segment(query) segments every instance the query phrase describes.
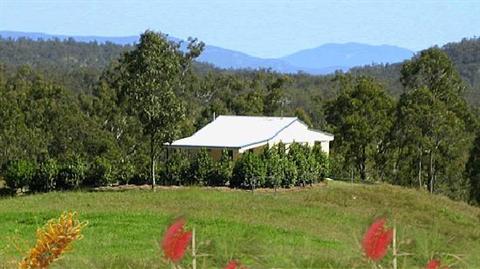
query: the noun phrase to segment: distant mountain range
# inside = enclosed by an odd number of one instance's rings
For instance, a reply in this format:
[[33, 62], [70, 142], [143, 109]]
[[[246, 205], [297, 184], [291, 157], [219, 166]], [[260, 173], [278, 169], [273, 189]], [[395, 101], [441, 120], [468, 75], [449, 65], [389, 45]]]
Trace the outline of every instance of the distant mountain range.
[[[330, 43], [315, 48], [302, 50], [292, 54], [279, 58], [266, 59], [253, 56], [240, 52], [206, 44], [204, 51], [198, 60], [202, 62], [209, 63], [219, 68], [232, 69], [250, 69], [269, 68], [275, 71], [285, 73], [292, 73], [303, 72], [311, 74], [327, 74], [339, 70], [346, 71], [351, 68], [357, 66], [369, 65], [373, 63], [392, 63], [401, 62], [412, 57], [415, 52], [401, 47], [386, 45], [372, 45], [357, 43], [348, 43], [340, 44]], [[41, 33], [20, 32], [12, 31], [0, 31], [0, 37], [16, 39], [24, 37], [35, 40], [40, 39], [46, 40], [57, 38], [63, 40], [72, 37], [75, 41], [86, 42], [91, 42], [95, 41], [99, 43], [109, 42], [121, 45], [131, 45], [138, 41], [138, 36], [115, 37], [93, 36], [79, 36], [53, 35]], [[172, 40], [181, 40], [171, 36]]]

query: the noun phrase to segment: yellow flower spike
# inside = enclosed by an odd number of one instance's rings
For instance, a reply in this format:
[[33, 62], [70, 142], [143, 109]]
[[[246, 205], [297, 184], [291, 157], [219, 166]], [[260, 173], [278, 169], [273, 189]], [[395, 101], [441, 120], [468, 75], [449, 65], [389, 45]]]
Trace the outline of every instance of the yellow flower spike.
[[43, 269], [48, 267], [53, 262], [59, 258], [62, 254], [70, 249], [70, 245], [73, 241], [82, 239], [81, 230], [88, 224], [85, 222], [81, 222], [78, 220], [76, 212], [63, 212], [59, 219], [52, 219], [48, 221], [46, 225], [42, 228], [37, 229], [36, 234], [37, 238], [35, 247], [30, 250], [27, 255], [19, 264], [19, 269], [32, 269], [36, 268]]

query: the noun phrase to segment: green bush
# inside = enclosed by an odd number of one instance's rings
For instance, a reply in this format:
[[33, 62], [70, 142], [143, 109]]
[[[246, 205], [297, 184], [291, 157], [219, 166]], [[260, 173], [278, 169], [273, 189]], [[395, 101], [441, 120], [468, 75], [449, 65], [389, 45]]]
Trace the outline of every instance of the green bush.
[[149, 175], [148, 175], [145, 173], [136, 173], [130, 178], [129, 183], [129, 184], [138, 185], [151, 184], [151, 180], [149, 180]]
[[214, 164], [213, 160], [206, 149], [201, 149], [194, 157], [191, 163], [190, 168], [189, 178], [187, 180], [189, 184], [196, 185], [207, 185], [210, 179], [213, 175], [214, 168]]
[[5, 165], [4, 171], [4, 178], [7, 186], [14, 190], [20, 189], [22, 190], [30, 184], [33, 177], [35, 173], [35, 163], [27, 160], [16, 160], [10, 161]]
[[60, 189], [71, 189], [78, 188], [84, 181], [87, 169], [87, 165], [82, 159], [76, 156], [63, 163], [62, 165], [57, 178], [57, 183], [56, 187]]
[[265, 187], [278, 188], [281, 186], [284, 177], [284, 173], [282, 168], [282, 164], [278, 150], [276, 146], [269, 149], [265, 149], [262, 158], [265, 164], [266, 174]]
[[135, 166], [131, 163], [128, 161], [123, 161], [118, 164], [118, 167], [114, 173], [116, 177], [120, 184], [130, 184], [135, 174]]
[[319, 167], [319, 175], [320, 179], [324, 179], [330, 176], [331, 170], [330, 160], [327, 154], [321, 149], [321, 145], [316, 143], [312, 150], [312, 153], [315, 158], [317, 163]]
[[31, 191], [38, 192], [47, 192], [55, 189], [56, 185], [56, 181], [59, 171], [59, 167], [58, 162], [54, 159], [47, 159], [41, 163], [37, 168], [34, 176], [31, 182], [29, 187]]
[[297, 183], [298, 172], [297, 169], [295, 162], [291, 160], [287, 157], [286, 156], [282, 158], [281, 157], [280, 161], [282, 169], [282, 175], [281, 186], [284, 188], [289, 188], [295, 186]]
[[310, 153], [310, 154], [307, 155], [306, 160], [306, 167], [305, 176], [306, 180], [305, 183], [307, 184], [311, 184], [319, 182], [321, 180], [320, 173], [320, 166], [316, 159], [314, 155]]
[[219, 161], [215, 163], [214, 162], [214, 167], [212, 175], [209, 178], [208, 185], [211, 186], [224, 186], [228, 183], [230, 182], [232, 176], [233, 164], [231, 157], [229, 155], [227, 150], [223, 150], [222, 155]]
[[305, 186], [310, 180], [311, 174], [310, 176], [308, 157], [309, 150], [308, 147], [301, 145], [297, 143], [292, 143], [288, 150], [288, 156], [291, 161], [295, 164], [297, 172], [297, 180], [296, 185], [300, 185]]
[[161, 177], [165, 182], [165, 184], [170, 185], [182, 185], [187, 183], [187, 176], [189, 172], [190, 168], [190, 161], [183, 151], [172, 151], [169, 155], [168, 159], [166, 161], [161, 173]]
[[273, 149], [275, 149], [277, 152], [280, 158], [283, 158], [287, 156], [287, 152], [286, 145], [284, 143], [280, 142], [274, 146]]
[[284, 188], [289, 188], [296, 185], [298, 173], [295, 162], [290, 159], [287, 152], [286, 145], [280, 142], [272, 149], [276, 150], [279, 157], [279, 161], [282, 172], [281, 177], [280, 185]]
[[236, 162], [234, 166], [232, 178], [231, 182], [230, 187], [243, 188], [248, 188], [264, 186], [265, 183], [266, 169], [265, 165], [262, 159], [257, 155], [251, 152], [247, 152], [242, 154], [240, 158]]
[[112, 165], [108, 159], [100, 157], [96, 157], [86, 173], [86, 177], [82, 184], [82, 185], [92, 187], [104, 186], [110, 184], [114, 183], [115, 179], [113, 171]]
[[228, 185], [237, 188], [267, 187], [274, 188], [284, 187], [288, 188], [294, 186], [311, 184], [319, 181], [329, 174], [329, 163], [327, 155], [321, 151], [320, 144], [311, 149], [308, 145], [303, 145], [296, 143], [291, 144], [287, 151], [284, 144], [280, 143], [269, 149], [265, 149], [261, 156], [248, 152], [243, 153], [236, 162], [232, 161], [227, 150], [223, 151], [220, 161], [213, 161], [207, 150], [202, 149], [190, 160], [184, 151], [175, 151], [171, 153], [162, 170], [162, 176], [166, 184], [180, 185], [184, 184], [197, 185], [220, 186]]
[[141, 154], [144, 153], [140, 148], [140, 150], [139, 154], [134, 154], [130, 157], [132, 157], [129, 161], [133, 166], [134, 167], [134, 171], [132, 176], [129, 181], [130, 184], [140, 185], [147, 184], [151, 184], [151, 166], [150, 159], [148, 155], [149, 154]]

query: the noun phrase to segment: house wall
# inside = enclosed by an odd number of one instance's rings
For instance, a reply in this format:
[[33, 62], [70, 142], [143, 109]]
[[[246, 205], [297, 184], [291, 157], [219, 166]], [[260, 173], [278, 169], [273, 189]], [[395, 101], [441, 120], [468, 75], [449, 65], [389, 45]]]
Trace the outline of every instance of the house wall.
[[[232, 159], [235, 161], [240, 157], [242, 153], [247, 152], [252, 152], [259, 155], [262, 154], [267, 147], [271, 147], [275, 144], [269, 141], [269, 143], [261, 145], [257, 147], [252, 147], [248, 149], [241, 152], [237, 149], [228, 149], [231, 153]], [[221, 148], [206, 148], [209, 154], [214, 161], [218, 161], [222, 158], [223, 149]], [[201, 149], [195, 148], [184, 148], [176, 150], [185, 150], [189, 152], [192, 156], [196, 154]], [[329, 146], [329, 142], [328, 141], [324, 142], [321, 142], [322, 149], [328, 154]], [[285, 143], [287, 151], [291, 143]], [[309, 146], [314, 146], [315, 141], [310, 142], [312, 143], [308, 143]]]
[[[218, 161], [221, 159], [223, 151], [223, 149], [215, 148], [207, 149], [208, 151], [213, 160]], [[238, 158], [240, 154], [238, 150], [239, 149], [227, 149], [231, 151], [232, 155], [232, 159], [234, 160], [238, 159]]]
[[240, 156], [240, 154], [238, 150], [234, 150], [233, 153], [233, 159], [234, 161], [238, 159]]
[[[286, 128], [273, 139], [269, 141], [270, 146], [281, 142], [287, 145], [296, 142], [301, 143], [305, 143], [312, 147], [314, 146], [316, 142], [320, 142], [321, 147], [324, 152], [328, 154], [329, 152], [329, 141], [325, 141], [323, 135], [320, 134], [315, 136], [306, 136], [300, 137], [301, 141], [299, 141], [299, 135], [307, 131], [310, 132], [307, 126], [298, 121], [292, 124]], [[297, 138], [297, 140], [294, 139]]]
[[260, 154], [264, 152], [265, 148], [270, 147], [268, 146], [270, 145], [267, 144], [257, 147], [249, 149], [248, 151], [252, 152], [256, 154]]
[[328, 141], [325, 141], [321, 142], [321, 147], [322, 151], [323, 151], [328, 154], [329, 152], [329, 146], [330, 142]]
[[220, 160], [220, 159], [222, 155], [222, 151], [224, 150], [220, 149], [208, 149], [209, 154], [212, 158], [212, 159], [216, 161]]
[[[220, 160], [222, 156], [223, 150], [222, 148], [205, 148], [210, 156], [211, 156], [213, 160], [218, 161]], [[181, 148], [169, 149], [171, 153], [172, 152], [176, 150], [181, 150], [187, 152], [189, 156], [193, 156], [197, 154], [200, 150], [200, 148], [194, 148], [184, 147], [186, 148]], [[239, 149], [228, 149], [226, 150], [230, 150], [232, 155], [231, 155], [233, 159], [234, 160], [238, 159], [240, 154], [238, 150]]]

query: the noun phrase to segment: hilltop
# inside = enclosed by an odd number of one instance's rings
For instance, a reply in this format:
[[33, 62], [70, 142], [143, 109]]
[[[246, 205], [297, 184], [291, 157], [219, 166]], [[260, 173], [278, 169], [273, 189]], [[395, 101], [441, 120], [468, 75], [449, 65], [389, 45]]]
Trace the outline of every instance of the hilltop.
[[[370, 268], [362, 259], [359, 243], [363, 233], [374, 218], [384, 216], [397, 225], [401, 251], [414, 254], [405, 260], [401, 258], [399, 264], [405, 268], [422, 267], [433, 254], [443, 253], [442, 259], [451, 263], [455, 262], [444, 253], [460, 254], [465, 263], [456, 262], [455, 268], [480, 268], [480, 209], [460, 202], [454, 202], [445, 197], [429, 194], [415, 190], [387, 185], [364, 185], [330, 181], [327, 185], [319, 185], [309, 188], [278, 192], [255, 192], [202, 188], [188, 188], [160, 189], [155, 192], [141, 190], [120, 192], [79, 192], [51, 193], [3, 199], [0, 205], [0, 235], [0, 260], [4, 260], [5, 268], [15, 268], [14, 261], [21, 257], [11, 244], [11, 238], [28, 239], [28, 244], [34, 244], [35, 229], [51, 218], [56, 217], [64, 210], [77, 210], [81, 219], [90, 222], [84, 233], [85, 238], [75, 244], [74, 251], [66, 255], [54, 268], [158, 268], [158, 262], [161, 258], [158, 242], [169, 222], [178, 215], [188, 218], [189, 227], [195, 227], [198, 235], [199, 253], [209, 254], [200, 268], [218, 268], [233, 257], [241, 260], [251, 268]], [[390, 256], [383, 261], [386, 267]]]

